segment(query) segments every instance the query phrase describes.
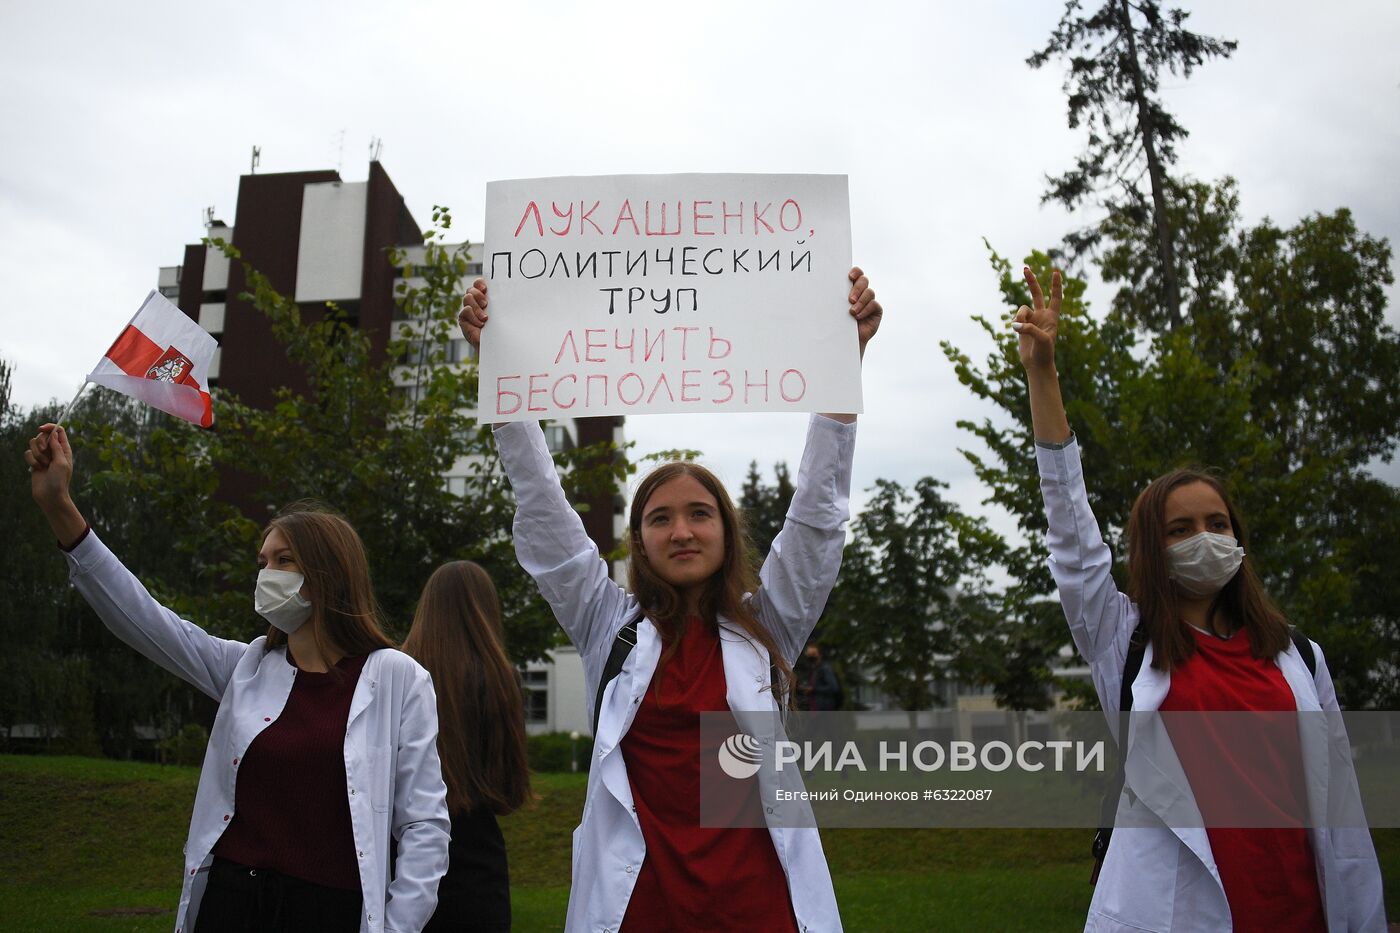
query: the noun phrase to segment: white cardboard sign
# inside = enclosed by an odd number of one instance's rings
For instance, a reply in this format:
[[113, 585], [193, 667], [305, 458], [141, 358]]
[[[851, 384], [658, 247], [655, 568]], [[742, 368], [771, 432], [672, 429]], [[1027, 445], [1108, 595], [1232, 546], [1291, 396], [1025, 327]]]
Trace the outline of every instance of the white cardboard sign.
[[781, 411], [860, 412], [862, 403], [856, 323], [849, 313], [851, 253], [847, 177], [840, 175], [679, 174], [566, 177], [491, 182], [488, 186], [483, 266], [489, 285], [489, 322], [482, 335], [479, 413], [490, 421], [670, 412]]

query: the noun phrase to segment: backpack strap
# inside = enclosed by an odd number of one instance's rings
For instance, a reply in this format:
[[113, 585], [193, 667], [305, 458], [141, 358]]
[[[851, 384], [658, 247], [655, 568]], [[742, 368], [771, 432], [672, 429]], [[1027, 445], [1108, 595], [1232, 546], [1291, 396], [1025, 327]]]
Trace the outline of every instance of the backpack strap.
[[1317, 673], [1317, 659], [1313, 643], [1295, 627], [1289, 626], [1290, 637], [1311, 675], [1315, 678]]
[[[637, 641], [637, 628], [643, 614], [639, 611], [636, 616], [623, 626], [616, 635], [602, 673], [595, 698], [592, 722], [595, 738], [596, 736], [605, 692], [609, 683], [619, 675]], [[776, 699], [779, 681], [779, 671], [776, 663], [770, 663], [770, 681]]]
[[1118, 738], [1119, 754], [1114, 773], [1102, 796], [1100, 812], [1100, 828], [1096, 831], [1091, 848], [1095, 863], [1090, 881], [1091, 885], [1096, 884], [1110, 842], [1119, 799], [1125, 782], [1125, 769], [1128, 733], [1133, 702], [1132, 685], [1139, 673], [1144, 659], [1147, 639], [1144, 629], [1140, 626], [1131, 634], [1120, 687], [1120, 705]]
[[596, 737], [605, 691], [609, 683], [618, 676], [637, 641], [637, 628], [641, 615], [640, 611], [637, 616], [632, 619], [620, 629], [615, 638], [598, 685], [595, 701], [592, 721], [595, 738]]

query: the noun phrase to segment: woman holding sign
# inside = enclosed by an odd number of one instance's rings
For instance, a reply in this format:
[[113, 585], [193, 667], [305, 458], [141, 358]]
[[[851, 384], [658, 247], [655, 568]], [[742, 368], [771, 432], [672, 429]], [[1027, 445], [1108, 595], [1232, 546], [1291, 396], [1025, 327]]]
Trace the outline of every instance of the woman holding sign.
[[[206, 933], [265, 931], [341, 933], [420, 930], [433, 913], [439, 879], [447, 867], [449, 821], [436, 746], [437, 708], [429, 674], [383, 635], [361, 539], [343, 517], [307, 508], [284, 511], [263, 532], [253, 607], [269, 624], [268, 633], [247, 644], [213, 636], [162, 606], [104, 545], [68, 496], [74, 458], [63, 428], [45, 424], [24, 454], [31, 471], [31, 489], [70, 565], [70, 580], [112, 632], [145, 656], [220, 702], [202, 768], [185, 851], [184, 884], [175, 929]], [[389, 879], [390, 839], [398, 840], [397, 868]]]
[[[1256, 735], [1224, 735], [1228, 718], [1167, 720], [1171, 748], [1190, 786], [1192, 819], [1180, 820], [1157, 800], [1181, 806], [1181, 795], [1157, 797], [1151, 782], [1173, 772], [1168, 759], [1153, 759], [1157, 770], [1136, 787], [1131, 776], [1116, 802], [1118, 830], [1095, 841], [1102, 861], [1086, 927], [1094, 930], [1385, 931], [1379, 864], [1367, 829], [1354, 823], [1305, 829], [1300, 814], [1308, 812], [1319, 778], [1309, 759], [1306, 788], [1291, 775], [1303, 773], [1298, 735], [1340, 707], [1320, 648], [1295, 632], [1269, 598], [1246, 555], [1243, 523], [1222, 484], [1208, 473], [1178, 469], [1154, 481], [1138, 496], [1129, 521], [1129, 590], [1120, 594], [1111, 575], [1112, 558], [1090, 509], [1077, 442], [1068, 424], [1054, 361], [1062, 294], [1059, 272], [1053, 274], [1048, 302], [1030, 269], [1025, 269], [1034, 307], [1021, 306], [1013, 322], [1028, 383], [1042, 494], [1049, 525], [1050, 565], [1076, 646], [1089, 663], [1101, 705], [1113, 721], [1117, 712], [1311, 712], [1312, 721], [1288, 715], [1275, 743], [1267, 716], [1251, 717], [1249, 727], [1272, 742], [1255, 745]], [[1132, 723], [1133, 750], [1150, 745], [1151, 724]], [[1240, 750], [1278, 751], [1277, 768]], [[1333, 734], [1334, 752], [1349, 762], [1344, 735]], [[1355, 780], [1348, 771], [1333, 772], [1336, 780]]]
[[[724, 488], [709, 470], [692, 463], [663, 464], [640, 482], [629, 516], [630, 592], [618, 586], [565, 496], [537, 421], [497, 425], [494, 438], [517, 498], [514, 540], [520, 564], [531, 574], [583, 659], [590, 696], [597, 696], [595, 747], [582, 823], [574, 833], [573, 878], [566, 929], [584, 931], [840, 930], [840, 918], [816, 828], [708, 828], [699, 826], [699, 721], [701, 712], [731, 710], [776, 711], [788, 702], [795, 663], [837, 577], [843, 549], [855, 431], [855, 415], [813, 415], [792, 504], [757, 580], [748, 562], [741, 518]], [[880, 325], [883, 312], [860, 269], [851, 270], [849, 304], [861, 353]], [[460, 322], [466, 338], [476, 346], [487, 320], [487, 284], [479, 279], [463, 300]]]

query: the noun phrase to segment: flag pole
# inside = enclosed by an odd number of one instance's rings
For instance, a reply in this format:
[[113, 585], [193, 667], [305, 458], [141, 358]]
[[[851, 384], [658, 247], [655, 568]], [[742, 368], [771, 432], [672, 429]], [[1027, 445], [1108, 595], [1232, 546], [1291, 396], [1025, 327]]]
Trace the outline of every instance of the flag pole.
[[64, 422], [86, 387], [90, 383], [85, 380], [82, 384], [77, 392], [67, 405], [59, 416], [55, 423], [56, 425], [60, 425]]

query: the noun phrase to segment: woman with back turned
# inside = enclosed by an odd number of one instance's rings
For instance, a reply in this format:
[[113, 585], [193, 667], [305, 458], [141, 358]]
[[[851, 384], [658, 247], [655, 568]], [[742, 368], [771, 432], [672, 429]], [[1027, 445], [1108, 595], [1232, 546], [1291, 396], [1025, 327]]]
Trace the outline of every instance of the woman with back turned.
[[450, 865], [438, 889], [438, 908], [424, 933], [503, 933], [511, 928], [507, 853], [496, 817], [518, 810], [530, 797], [522, 694], [518, 676], [502, 645], [500, 603], [494, 584], [484, 569], [470, 561], [456, 561], [437, 568], [424, 588], [403, 650], [430, 671], [437, 693], [439, 725], [438, 748], [451, 816]]

